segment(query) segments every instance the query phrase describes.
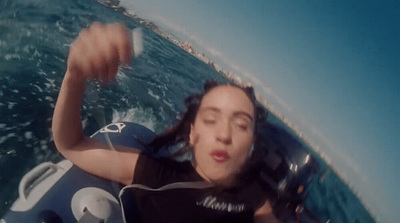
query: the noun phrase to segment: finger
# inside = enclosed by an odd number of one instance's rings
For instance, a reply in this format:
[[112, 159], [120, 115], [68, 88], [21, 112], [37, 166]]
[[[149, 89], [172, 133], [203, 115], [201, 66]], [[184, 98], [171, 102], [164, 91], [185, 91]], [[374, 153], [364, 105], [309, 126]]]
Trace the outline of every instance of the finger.
[[91, 36], [90, 41], [85, 43], [90, 47], [89, 51], [90, 55], [89, 58], [91, 62], [93, 70], [92, 71], [93, 76], [101, 82], [107, 82], [108, 71], [107, 56], [110, 47], [107, 36], [103, 34], [105, 34], [106, 26], [102, 24], [98, 23], [93, 23], [89, 30]]
[[72, 58], [73, 64], [80, 72], [79, 76], [80, 75], [84, 75], [88, 77], [92, 75], [94, 70], [93, 62], [92, 64], [91, 61], [96, 53], [92, 51], [96, 48], [93, 45], [93, 33], [90, 27], [89, 29], [88, 29], [83, 29], [74, 43], [72, 44], [70, 57]]
[[108, 74], [107, 80], [110, 82], [114, 81], [118, 71], [118, 66], [119, 58], [117, 50], [114, 46], [110, 50], [109, 54], [107, 54], [108, 57], [106, 58], [108, 66], [108, 70], [107, 74]]
[[113, 33], [113, 41], [117, 49], [119, 57], [119, 60], [124, 64], [128, 64], [131, 60], [133, 51], [132, 48], [133, 43], [132, 42], [131, 33], [126, 27], [126, 26], [119, 24], [115, 24], [111, 26], [110, 27], [109, 32]]
[[102, 30], [103, 34], [103, 35], [98, 35], [97, 42], [97, 47], [99, 51], [96, 56], [98, 57], [99, 67], [99, 79], [100, 77], [103, 82], [108, 82], [113, 81], [118, 69], [118, 64], [119, 58], [118, 54], [117, 49], [114, 42], [113, 41], [113, 36], [108, 35], [104, 35], [104, 30]]
[[67, 67], [68, 71], [78, 77], [84, 77], [88, 70], [88, 67], [85, 62], [86, 62], [86, 48], [84, 44], [82, 44], [77, 40], [71, 45], [68, 58]]

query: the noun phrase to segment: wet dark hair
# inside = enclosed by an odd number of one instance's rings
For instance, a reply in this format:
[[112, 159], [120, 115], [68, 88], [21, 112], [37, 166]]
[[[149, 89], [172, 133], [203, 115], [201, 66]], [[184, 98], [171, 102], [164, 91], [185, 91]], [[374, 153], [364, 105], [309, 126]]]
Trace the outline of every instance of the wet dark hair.
[[254, 134], [254, 138], [257, 134], [257, 126], [261, 123], [265, 121], [267, 114], [264, 108], [257, 102], [253, 87], [249, 86], [241, 86], [237, 84], [231, 83], [219, 83], [215, 81], [208, 81], [204, 84], [204, 88], [202, 93], [191, 95], [186, 98], [184, 102], [186, 109], [186, 111], [176, 125], [159, 135], [151, 142], [149, 146], [153, 148], [153, 151], [157, 153], [161, 149], [183, 142], [185, 144], [180, 150], [173, 154], [171, 154], [171, 157], [175, 157], [183, 154], [188, 151], [189, 147], [189, 136], [190, 132], [191, 124], [193, 124], [197, 115], [203, 97], [216, 87], [221, 86], [227, 85], [236, 87], [242, 90], [248, 97], [254, 106], [254, 115], [255, 119]]

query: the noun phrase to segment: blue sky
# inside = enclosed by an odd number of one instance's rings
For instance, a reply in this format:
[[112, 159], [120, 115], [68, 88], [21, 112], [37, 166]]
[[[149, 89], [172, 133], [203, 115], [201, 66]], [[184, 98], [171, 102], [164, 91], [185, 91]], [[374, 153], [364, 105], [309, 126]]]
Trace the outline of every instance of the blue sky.
[[198, 1], [176, 0], [121, 0], [122, 4], [140, 16], [152, 20], [181, 39], [191, 42], [195, 48], [203, 52], [227, 70], [233, 71], [246, 80], [254, 84], [257, 91], [313, 141], [326, 159], [350, 184], [381, 222], [396, 222], [400, 217], [400, 181], [399, 177], [400, 143], [400, 3], [396, 1], [279, 1], [260, 0], [250, 1], [226, 0], [206, 0]]

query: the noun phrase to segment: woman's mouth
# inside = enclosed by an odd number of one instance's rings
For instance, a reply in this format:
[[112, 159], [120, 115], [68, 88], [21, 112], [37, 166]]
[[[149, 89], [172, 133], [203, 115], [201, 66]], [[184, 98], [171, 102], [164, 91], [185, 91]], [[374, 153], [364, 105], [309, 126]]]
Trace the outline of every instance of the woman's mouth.
[[224, 162], [229, 159], [229, 154], [225, 151], [217, 150], [219, 151], [215, 151], [211, 153], [212, 158], [216, 161], [220, 163]]

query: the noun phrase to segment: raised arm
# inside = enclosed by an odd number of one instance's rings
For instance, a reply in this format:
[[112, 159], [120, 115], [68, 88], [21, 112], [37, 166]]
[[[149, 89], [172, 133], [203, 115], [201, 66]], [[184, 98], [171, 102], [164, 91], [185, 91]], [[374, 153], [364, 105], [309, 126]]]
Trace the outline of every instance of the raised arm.
[[121, 147], [115, 147], [116, 150], [109, 148], [107, 144], [101, 143], [86, 137], [83, 134], [80, 115], [82, 98], [85, 86], [88, 79], [96, 79], [101, 82], [110, 82], [114, 81], [118, 69], [119, 61], [126, 64], [130, 61], [132, 54], [132, 39], [129, 30], [122, 25], [118, 24], [104, 25], [96, 23], [89, 28], [82, 31], [79, 36], [71, 46], [69, 54], [67, 68], [58, 98], [53, 116], [52, 127], [53, 135], [55, 144], [60, 153], [65, 157], [81, 168], [93, 174], [115, 181], [125, 184], [131, 184], [139, 152], [138, 150]]

